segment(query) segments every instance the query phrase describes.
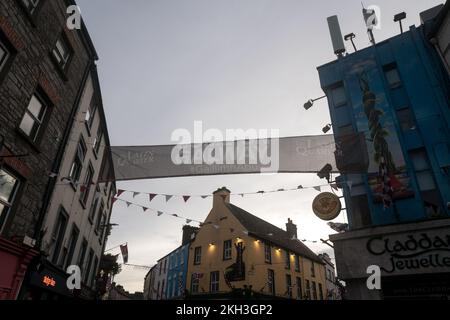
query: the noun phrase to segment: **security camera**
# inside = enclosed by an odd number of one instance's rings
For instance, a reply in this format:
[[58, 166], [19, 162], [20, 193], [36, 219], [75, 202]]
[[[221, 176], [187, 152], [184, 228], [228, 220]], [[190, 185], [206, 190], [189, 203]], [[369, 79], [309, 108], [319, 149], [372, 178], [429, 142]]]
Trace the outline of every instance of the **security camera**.
[[326, 179], [329, 183], [331, 179], [331, 173], [333, 169], [331, 165], [330, 164], [326, 164], [317, 174], [317, 176], [321, 179]]

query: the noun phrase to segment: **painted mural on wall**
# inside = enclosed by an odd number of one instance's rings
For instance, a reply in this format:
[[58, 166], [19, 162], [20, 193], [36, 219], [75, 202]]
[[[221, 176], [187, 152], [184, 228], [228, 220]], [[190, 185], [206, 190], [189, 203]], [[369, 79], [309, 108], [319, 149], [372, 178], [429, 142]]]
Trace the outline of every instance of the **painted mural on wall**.
[[232, 287], [231, 282], [241, 281], [245, 280], [245, 264], [243, 261], [243, 254], [245, 250], [245, 248], [242, 241], [234, 245], [237, 253], [236, 258], [236, 262], [230, 266], [226, 268], [224, 274], [227, 285], [231, 288]]
[[391, 108], [386, 97], [382, 79], [383, 75], [380, 71], [373, 56], [369, 56], [358, 63], [346, 66], [347, 74], [347, 83], [350, 87], [348, 91], [350, 92], [358, 131], [365, 132], [369, 157], [368, 180], [374, 201], [378, 203], [383, 203], [384, 208], [392, 207], [393, 201], [414, 196], [414, 193], [395, 126]]

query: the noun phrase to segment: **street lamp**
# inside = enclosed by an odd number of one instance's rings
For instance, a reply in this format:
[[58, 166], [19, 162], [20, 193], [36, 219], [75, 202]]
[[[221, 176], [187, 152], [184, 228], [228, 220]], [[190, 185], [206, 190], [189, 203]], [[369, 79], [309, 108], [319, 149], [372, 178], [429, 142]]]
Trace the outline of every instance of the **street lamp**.
[[406, 18], [406, 14], [405, 12], [401, 12], [401, 13], [395, 15], [394, 18], [394, 22], [399, 22], [400, 28], [401, 33], [403, 34], [403, 30], [402, 21], [403, 20]]
[[314, 102], [322, 99], [326, 98], [326, 95], [315, 99], [311, 99], [307, 101], [304, 105], [305, 110], [309, 110], [314, 104]]
[[345, 35], [344, 39], [345, 41], [349, 41], [350, 40], [353, 46], [355, 53], [357, 50], [356, 46], [353, 40], [356, 36], [354, 33], [350, 33], [350, 34]]

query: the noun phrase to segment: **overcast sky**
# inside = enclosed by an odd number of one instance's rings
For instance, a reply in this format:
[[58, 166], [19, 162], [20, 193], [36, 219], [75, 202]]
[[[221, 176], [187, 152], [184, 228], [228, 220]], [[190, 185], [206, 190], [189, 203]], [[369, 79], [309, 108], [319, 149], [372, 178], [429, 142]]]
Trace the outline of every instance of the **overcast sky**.
[[[98, 64], [104, 104], [112, 145], [148, 145], [171, 144], [171, 133], [180, 127], [193, 131], [194, 121], [203, 121], [204, 129], [217, 128], [223, 132], [227, 129], [279, 129], [281, 136], [321, 134], [322, 127], [330, 122], [326, 101], [319, 102], [307, 112], [301, 107], [306, 100], [323, 95], [315, 68], [334, 59], [326, 18], [338, 14], [343, 34], [355, 32], [357, 48], [369, 46], [359, 0], [332, 1], [274, 0], [77, 0], [100, 58]], [[180, 245], [183, 221], [169, 217], [158, 217], [118, 202], [113, 209], [112, 223], [118, 223], [109, 239], [107, 249], [128, 242], [130, 263], [151, 266], [159, 259]], [[181, 178], [120, 182], [118, 188], [154, 193], [173, 194], [208, 194], [225, 185], [234, 193], [324, 184], [314, 176], [298, 174], [246, 175]], [[314, 216], [311, 207], [312, 200], [318, 193], [314, 189], [261, 196], [232, 197], [231, 202], [284, 229], [288, 218], [292, 218], [298, 226], [299, 238], [314, 240], [326, 237], [333, 232], [325, 223]], [[419, 24], [419, 12], [443, 2], [438, 0], [375, 0], [363, 2], [366, 6], [377, 5], [381, 8], [381, 30], [375, 30], [375, 38], [379, 41], [397, 34], [400, 28], [393, 21], [394, 14], [404, 11], [408, 14], [405, 25]], [[132, 200], [158, 210], [176, 213], [203, 221], [211, 208], [212, 199], [193, 199], [186, 203], [177, 197], [166, 204], [161, 196], [149, 203], [144, 195]], [[122, 272], [115, 280], [131, 292], [143, 290], [144, 277], [147, 271], [124, 266]], [[317, 253], [326, 251], [334, 258], [328, 247], [322, 244], [306, 244]], [[347, 222], [344, 213], [336, 221]], [[348, 51], [354, 50], [347, 44]]]

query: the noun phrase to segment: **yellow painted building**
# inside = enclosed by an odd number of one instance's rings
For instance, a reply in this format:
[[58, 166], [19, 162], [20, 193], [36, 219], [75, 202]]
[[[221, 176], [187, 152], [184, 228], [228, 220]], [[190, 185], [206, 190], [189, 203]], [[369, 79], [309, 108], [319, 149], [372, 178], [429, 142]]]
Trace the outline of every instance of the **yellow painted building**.
[[251, 288], [256, 297], [265, 298], [269, 296], [283, 298], [321, 300], [326, 295], [325, 268], [324, 262], [298, 239], [296, 227], [289, 218], [286, 231], [276, 227], [261, 219], [230, 203], [230, 191], [223, 187], [215, 192], [213, 198], [213, 207], [190, 246], [186, 289], [192, 297], [225, 298], [235, 289]]

